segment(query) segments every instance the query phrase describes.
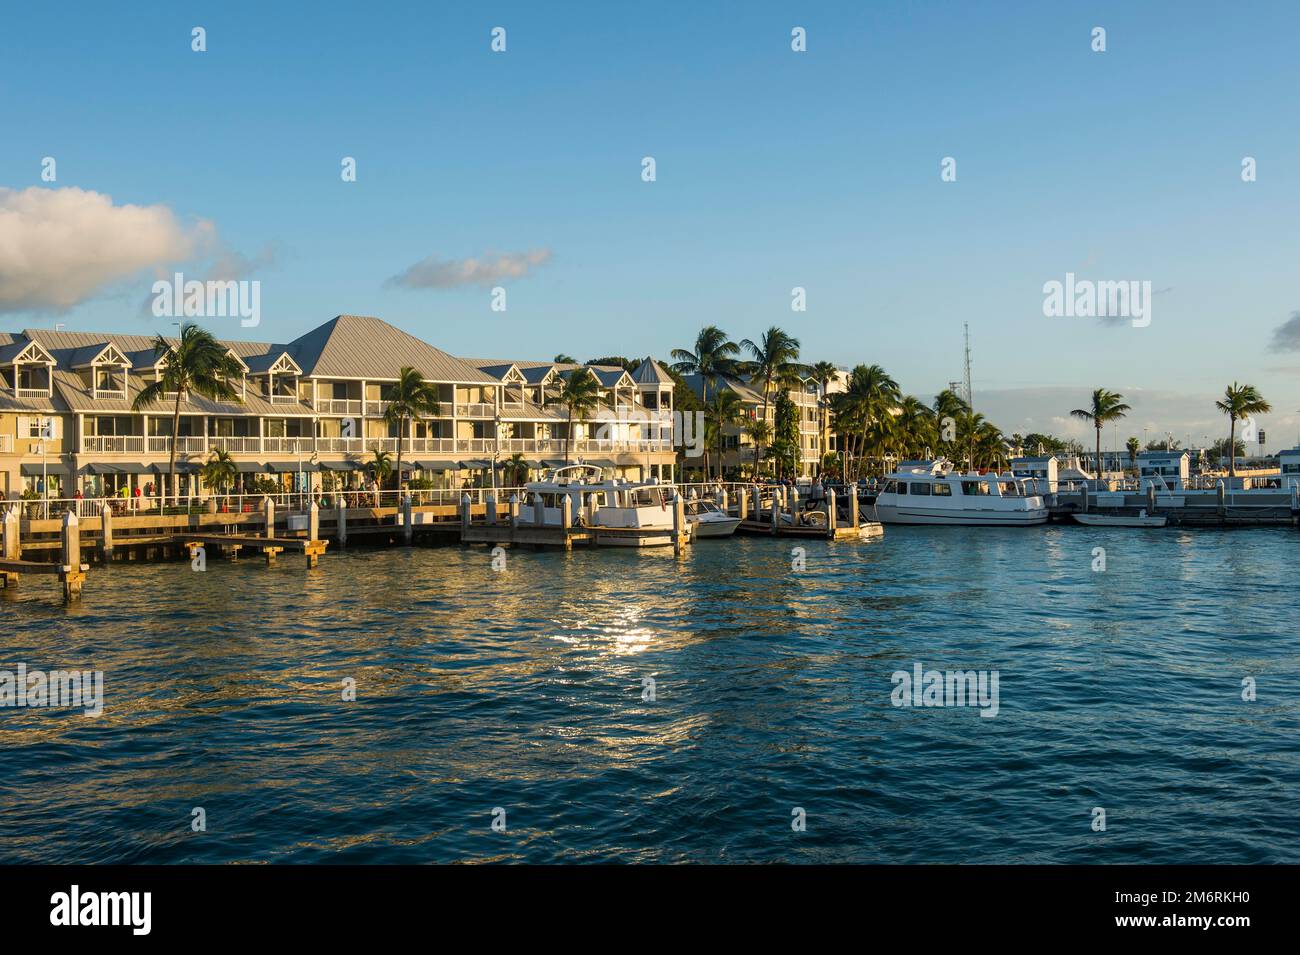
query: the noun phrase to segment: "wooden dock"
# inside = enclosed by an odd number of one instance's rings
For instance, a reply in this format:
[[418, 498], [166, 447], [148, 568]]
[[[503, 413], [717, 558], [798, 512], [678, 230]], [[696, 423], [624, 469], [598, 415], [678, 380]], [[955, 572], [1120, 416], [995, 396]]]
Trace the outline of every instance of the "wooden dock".
[[192, 560], [202, 548], [209, 546], [218, 547], [227, 554], [231, 560], [236, 560], [241, 549], [261, 550], [268, 565], [273, 564], [278, 554], [287, 550], [301, 551], [306, 557], [309, 569], [316, 567], [320, 556], [325, 553], [328, 542], [320, 539], [270, 537], [249, 535], [196, 534], [182, 535], [177, 538], [190, 552]]

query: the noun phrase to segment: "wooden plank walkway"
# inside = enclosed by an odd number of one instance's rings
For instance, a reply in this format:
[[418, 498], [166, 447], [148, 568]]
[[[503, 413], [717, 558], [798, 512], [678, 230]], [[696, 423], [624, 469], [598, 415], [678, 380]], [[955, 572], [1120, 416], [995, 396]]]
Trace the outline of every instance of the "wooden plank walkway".
[[277, 555], [286, 550], [300, 550], [306, 556], [308, 568], [316, 568], [319, 557], [325, 553], [328, 543], [324, 540], [310, 540], [306, 538], [291, 538], [265, 537], [246, 535], [197, 534], [181, 534], [175, 538], [189, 548], [193, 558], [198, 548], [209, 545], [221, 547], [229, 552], [232, 559], [237, 559], [238, 552], [244, 548], [259, 550], [264, 554], [267, 564], [273, 564]]

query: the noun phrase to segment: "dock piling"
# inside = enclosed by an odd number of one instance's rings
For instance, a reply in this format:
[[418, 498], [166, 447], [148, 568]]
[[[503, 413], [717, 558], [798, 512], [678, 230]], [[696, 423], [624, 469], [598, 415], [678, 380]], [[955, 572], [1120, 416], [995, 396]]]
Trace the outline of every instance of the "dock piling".
[[685, 507], [682, 495], [676, 494], [673, 501], [673, 539], [674, 553], [679, 556], [684, 555], [689, 531], [685, 517]]
[[408, 494], [402, 498], [402, 508], [404, 539], [407, 546], [411, 545], [413, 540], [412, 501], [411, 496]]
[[101, 529], [101, 534], [99, 546], [100, 559], [102, 563], [107, 563], [112, 560], [114, 550], [112, 509], [108, 502], [104, 502], [100, 507]]
[[835, 492], [833, 488], [827, 490], [827, 524], [828, 538], [834, 540], [836, 535], [837, 517], [837, 505]]
[[859, 516], [859, 503], [855, 486], [846, 486], [846, 492], [848, 495], [849, 515], [850, 523], [855, 533], [859, 530], [860, 517]]
[[572, 550], [572, 540], [570, 534], [572, 523], [572, 502], [571, 497], [567, 494], [563, 494], [561, 502], [561, 524], [563, 535], [563, 545], [566, 550]]
[[485, 507], [487, 524], [495, 526], [497, 523], [497, 504], [496, 497], [494, 492], [489, 492], [486, 496], [486, 502]]
[[540, 493], [534, 493], [533, 498], [533, 524], [538, 527], [544, 526], [544, 506], [543, 499]]
[[79, 521], [74, 510], [69, 509], [64, 515], [62, 525], [62, 553], [63, 563], [60, 574], [64, 603], [69, 604], [80, 599], [85, 578], [85, 571], [81, 561], [79, 533]]
[[346, 547], [347, 541], [347, 510], [346, 501], [344, 497], [340, 495], [337, 508], [336, 527], [336, 536], [340, 547]]
[[510, 523], [513, 528], [518, 528], [520, 515], [519, 499], [517, 493], [512, 493], [509, 501]]
[[264, 536], [269, 539], [274, 537], [275, 517], [275, 504], [272, 498], [267, 496], [264, 501], [264, 511], [265, 521]]
[[468, 493], [463, 493], [460, 503], [460, 517], [462, 528], [468, 528], [472, 522], [472, 504], [471, 499]]

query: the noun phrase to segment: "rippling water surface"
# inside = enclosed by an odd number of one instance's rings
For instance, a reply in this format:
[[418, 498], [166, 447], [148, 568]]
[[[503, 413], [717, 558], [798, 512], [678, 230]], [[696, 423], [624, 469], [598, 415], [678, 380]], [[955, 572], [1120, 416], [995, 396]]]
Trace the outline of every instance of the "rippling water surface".
[[[1045, 529], [889, 528], [885, 540], [857, 543], [806, 542], [806, 571], [792, 571], [791, 541], [699, 541], [681, 560], [664, 551], [512, 552], [498, 574], [484, 548], [359, 549], [327, 557], [313, 573], [289, 558], [273, 569], [256, 561], [129, 565], [91, 571], [83, 607], [64, 611], [47, 579], [30, 578], [1, 602], [0, 667], [103, 669], [105, 714], [0, 708], [0, 861], [95, 862], [705, 861], [710, 862], [1300, 862], [1300, 652], [1296, 571], [1300, 537], [1293, 529], [1140, 532], [1051, 526]], [[999, 671], [999, 715], [981, 719], [978, 709], [893, 707], [891, 673], [924, 667]], [[192, 808], [205, 808], [207, 832], [191, 832]], [[1093, 806], [1106, 809], [1106, 832], [1091, 831]], [[1256, 679], [1258, 700], [1242, 701], [1242, 678]], [[341, 700], [343, 679], [356, 680], [357, 702]], [[806, 810], [807, 831], [792, 831], [793, 808]], [[1093, 572], [1094, 547], [1106, 548], [1106, 572]], [[505, 832], [491, 829], [496, 808], [505, 809]], [[645, 677], [654, 679], [655, 700], [643, 700]]]

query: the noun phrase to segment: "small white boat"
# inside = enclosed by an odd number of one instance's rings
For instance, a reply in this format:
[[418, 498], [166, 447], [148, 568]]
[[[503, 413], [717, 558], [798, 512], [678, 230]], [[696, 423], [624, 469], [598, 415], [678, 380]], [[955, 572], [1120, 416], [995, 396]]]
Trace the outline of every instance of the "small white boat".
[[730, 516], [712, 501], [702, 499], [684, 501], [685, 514], [688, 521], [694, 525], [694, 536], [698, 538], [709, 537], [724, 537], [731, 536], [740, 524], [740, 518]]
[[555, 469], [542, 480], [528, 483], [525, 487], [530, 494], [526, 514], [531, 517], [533, 507], [539, 500], [543, 508], [542, 526], [561, 527], [563, 500], [567, 497], [570, 503], [570, 515], [574, 525], [598, 529], [601, 546], [667, 546], [673, 543], [673, 511], [671, 502], [676, 490], [672, 484], [661, 484], [656, 481], [632, 482], [605, 477], [603, 469], [594, 465], [578, 464]]
[[1074, 513], [1072, 516], [1076, 522], [1088, 526], [1119, 527], [1156, 528], [1165, 527], [1167, 522], [1167, 516], [1149, 516], [1144, 508], [1137, 516], [1093, 513]]

